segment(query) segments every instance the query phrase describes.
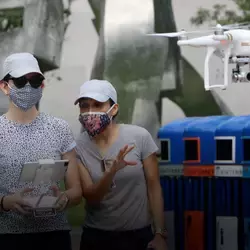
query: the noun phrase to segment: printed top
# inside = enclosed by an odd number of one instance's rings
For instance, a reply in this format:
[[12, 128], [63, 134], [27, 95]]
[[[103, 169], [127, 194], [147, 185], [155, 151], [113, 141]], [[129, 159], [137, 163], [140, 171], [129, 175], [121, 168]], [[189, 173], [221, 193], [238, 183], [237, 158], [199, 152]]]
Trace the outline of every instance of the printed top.
[[[45, 191], [49, 194], [51, 192], [50, 187], [53, 183], [46, 184], [35, 186], [30, 183], [19, 183], [20, 173], [25, 162], [32, 162], [37, 161], [40, 159], [50, 159], [59, 160], [62, 158], [62, 154], [71, 151], [76, 145], [73, 135], [66, 121], [43, 113], [40, 113], [30, 124], [21, 124], [7, 119], [5, 115], [0, 116], [0, 195], [6, 195], [20, 191], [27, 187], [35, 188], [30, 195], [38, 195]], [[70, 228], [64, 213], [59, 213], [53, 217], [43, 217], [39, 218], [32, 215], [22, 215], [15, 212], [6, 212], [2, 211], [0, 214], [0, 234], [11, 233], [25, 233], [42, 232], [58, 230], [69, 230]]]

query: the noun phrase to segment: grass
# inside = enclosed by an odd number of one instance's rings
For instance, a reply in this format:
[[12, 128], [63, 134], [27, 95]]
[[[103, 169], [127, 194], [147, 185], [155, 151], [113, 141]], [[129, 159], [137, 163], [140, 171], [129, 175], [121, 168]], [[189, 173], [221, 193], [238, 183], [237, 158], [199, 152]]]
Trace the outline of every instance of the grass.
[[70, 223], [72, 227], [81, 227], [81, 226], [83, 223], [85, 216], [85, 211], [84, 204], [85, 204], [83, 200], [78, 206], [73, 207], [69, 209], [68, 208], [67, 214], [69, 222]]
[[[72, 207], [67, 210], [67, 215], [69, 222], [70, 223], [72, 227], [81, 227], [81, 226], [83, 223], [85, 216], [85, 209], [84, 207], [85, 203], [83, 199], [82, 201], [79, 205]], [[60, 184], [60, 188], [62, 191], [65, 190], [64, 182], [62, 181]]]

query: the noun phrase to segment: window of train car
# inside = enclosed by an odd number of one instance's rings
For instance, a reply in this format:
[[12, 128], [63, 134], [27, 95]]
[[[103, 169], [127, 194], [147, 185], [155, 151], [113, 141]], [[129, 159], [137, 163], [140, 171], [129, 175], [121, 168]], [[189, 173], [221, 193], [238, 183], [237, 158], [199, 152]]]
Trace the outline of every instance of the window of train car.
[[250, 138], [244, 138], [243, 141], [243, 161], [246, 162], [250, 162]]
[[170, 161], [170, 140], [166, 139], [167, 140], [161, 140], [161, 159], [162, 161], [166, 161], [166, 162]]
[[235, 138], [233, 137], [217, 137], [215, 138], [216, 144], [216, 157], [215, 162], [227, 163], [231, 163], [235, 162]]
[[200, 162], [200, 149], [199, 140], [198, 138], [188, 139], [185, 138], [184, 140], [185, 146], [185, 158], [184, 162]]

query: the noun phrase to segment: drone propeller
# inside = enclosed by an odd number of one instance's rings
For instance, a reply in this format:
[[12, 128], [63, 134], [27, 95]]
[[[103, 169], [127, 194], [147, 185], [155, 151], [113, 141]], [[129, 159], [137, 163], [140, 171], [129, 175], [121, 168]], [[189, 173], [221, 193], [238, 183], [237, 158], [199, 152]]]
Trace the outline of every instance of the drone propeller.
[[179, 32], [163, 33], [158, 33], [146, 34], [149, 36], [155, 36], [170, 37], [179, 37], [183, 35], [185, 35], [197, 33], [205, 33], [213, 31], [211, 30], [192, 31], [188, 31], [188, 32], [184, 30], [183, 30]]
[[180, 32], [162, 33], [156, 33], [146, 34], [149, 36], [155, 36], [168, 37], [172, 38], [175, 37], [179, 37], [190, 34], [199, 34], [204, 33], [215, 32], [215, 34], [219, 34], [221, 35], [227, 30], [243, 28], [250, 28], [250, 23], [244, 22], [246, 23], [238, 23], [226, 25], [222, 25], [218, 24], [214, 27], [209, 28], [211, 29], [205, 30], [201, 30], [189, 31], [181, 30]]
[[245, 23], [241, 22], [243, 23], [236, 23], [232, 24], [224, 25], [217, 24], [216, 27], [212, 27], [212, 29], [217, 29], [228, 30], [242, 28], [249, 28], [250, 26], [250, 22], [243, 22]]
[[236, 24], [223, 25], [217, 24], [216, 27], [212, 28], [214, 29], [214, 39], [217, 40], [228, 40], [228, 36], [224, 36], [224, 32], [227, 31], [238, 29], [249, 29], [250, 25], [249, 23], [234, 23]]

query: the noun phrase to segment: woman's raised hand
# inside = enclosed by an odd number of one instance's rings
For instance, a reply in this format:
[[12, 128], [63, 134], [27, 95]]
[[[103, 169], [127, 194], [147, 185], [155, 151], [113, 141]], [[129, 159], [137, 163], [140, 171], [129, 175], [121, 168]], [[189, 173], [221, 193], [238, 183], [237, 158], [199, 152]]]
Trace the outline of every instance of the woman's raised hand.
[[124, 159], [128, 153], [132, 151], [135, 147], [135, 146], [128, 147], [130, 146], [126, 145], [120, 150], [114, 162], [113, 163], [111, 168], [116, 171], [118, 171], [126, 166], [133, 166], [137, 164], [137, 162], [135, 161], [127, 161]]

